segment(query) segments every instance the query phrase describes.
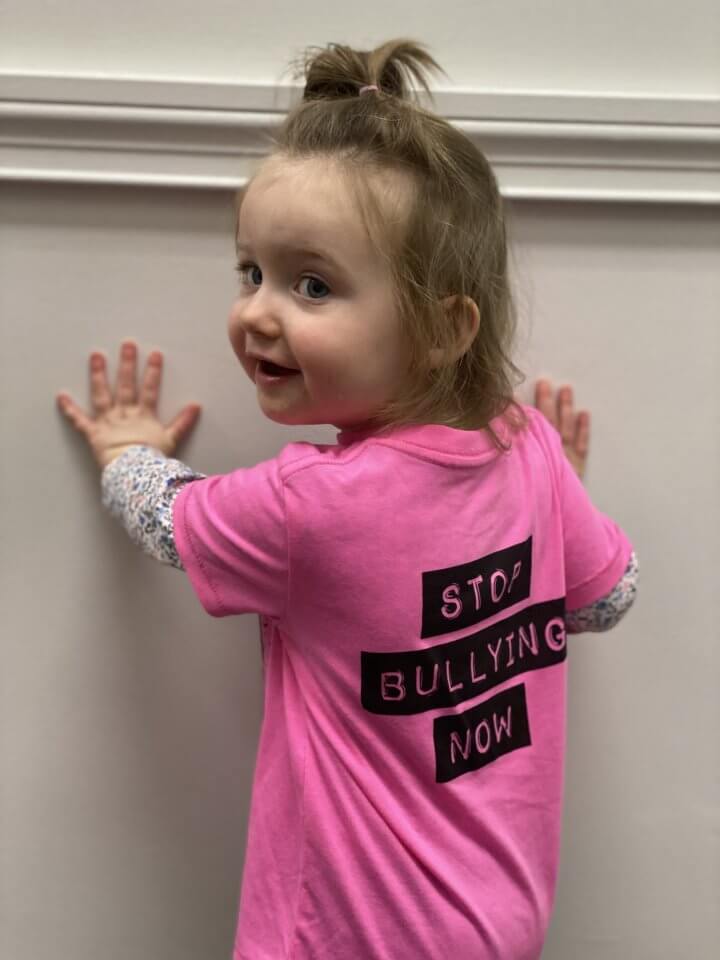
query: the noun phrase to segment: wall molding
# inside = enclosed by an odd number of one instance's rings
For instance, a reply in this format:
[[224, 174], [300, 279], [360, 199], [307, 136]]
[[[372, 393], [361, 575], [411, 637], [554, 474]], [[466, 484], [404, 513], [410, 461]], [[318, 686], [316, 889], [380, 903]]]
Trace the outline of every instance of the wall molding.
[[[233, 190], [244, 184], [268, 149], [269, 140], [288, 108], [299, 98], [301, 87], [129, 77], [52, 75], [0, 72], [0, 180], [151, 186]], [[493, 165], [504, 197], [521, 200], [543, 200], [720, 204], [720, 97], [671, 97], [542, 91], [438, 90], [432, 101], [423, 94], [421, 102], [449, 120], [478, 144]]]

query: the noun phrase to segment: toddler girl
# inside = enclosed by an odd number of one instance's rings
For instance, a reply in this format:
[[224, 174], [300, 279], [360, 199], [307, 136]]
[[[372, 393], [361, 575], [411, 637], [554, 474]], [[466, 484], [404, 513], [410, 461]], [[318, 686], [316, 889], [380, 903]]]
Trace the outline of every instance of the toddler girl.
[[144, 551], [186, 572], [201, 604], [215, 618], [255, 612], [260, 618], [265, 670], [265, 708], [257, 758], [234, 959], [254, 960], [538, 960], [551, 916], [561, 844], [568, 633], [611, 630], [634, 600], [637, 565], [625, 532], [592, 504], [580, 480], [587, 449], [587, 419], [577, 435], [568, 395], [556, 415], [546, 383], [538, 385], [538, 410], [513, 399], [515, 314], [508, 282], [503, 208], [495, 177], [483, 155], [461, 132], [409, 99], [410, 75], [428, 88], [422, 68], [440, 68], [420, 44], [396, 39], [368, 53], [335, 44], [306, 53], [304, 99], [288, 114], [272, 152], [238, 197], [237, 246], [240, 287], [229, 317], [228, 337], [268, 419], [288, 425], [331, 423], [339, 429], [336, 444], [288, 443], [274, 459], [209, 477], [170, 457], [195, 424], [199, 408], [191, 404], [166, 426], [156, 418], [162, 355], [153, 351], [137, 394], [135, 343], [125, 342], [113, 399], [100, 353], [91, 355], [92, 418], [61, 393], [59, 405], [88, 441], [102, 470], [102, 501]]

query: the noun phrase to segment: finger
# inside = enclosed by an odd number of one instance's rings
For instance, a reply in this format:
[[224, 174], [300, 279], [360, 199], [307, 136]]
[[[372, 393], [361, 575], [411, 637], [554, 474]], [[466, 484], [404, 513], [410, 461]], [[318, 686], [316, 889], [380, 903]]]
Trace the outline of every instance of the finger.
[[82, 409], [75, 404], [68, 394], [64, 393], [59, 393], [56, 398], [58, 407], [75, 428], [84, 435], [88, 436], [93, 422], [85, 413]]
[[196, 404], [192, 404], [187, 406], [167, 425], [166, 429], [171, 436], [175, 445], [179, 445], [182, 441], [191, 431], [194, 427], [199, 417], [202, 407]]
[[136, 403], [137, 382], [137, 347], [134, 341], [127, 340], [122, 342], [116, 385], [115, 398], [116, 404], [131, 405]]
[[577, 416], [576, 437], [574, 446], [578, 456], [586, 459], [589, 447], [590, 425], [590, 416], [587, 411], [583, 411]]
[[558, 410], [559, 430], [564, 443], [573, 443], [575, 436], [575, 418], [573, 412], [573, 395], [571, 386], [565, 385], [560, 390], [558, 394]]
[[553, 393], [551, 381], [545, 379], [541, 379], [536, 382], [535, 399], [535, 405], [548, 420], [552, 424], [557, 428], [558, 424], [558, 417], [556, 408], [553, 399]]
[[106, 365], [106, 357], [101, 353], [95, 350], [90, 356], [89, 364], [90, 368], [90, 390], [92, 406], [97, 413], [104, 413], [112, 407], [112, 396], [107, 378]]
[[149, 356], [147, 362], [139, 400], [141, 406], [153, 412], [157, 409], [162, 372], [163, 356], [161, 352], [157, 351], [153, 351]]

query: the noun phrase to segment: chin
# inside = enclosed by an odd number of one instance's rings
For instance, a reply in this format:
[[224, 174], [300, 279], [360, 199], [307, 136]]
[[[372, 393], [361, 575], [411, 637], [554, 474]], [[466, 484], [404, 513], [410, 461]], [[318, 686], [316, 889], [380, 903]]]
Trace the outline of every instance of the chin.
[[262, 413], [265, 418], [274, 422], [285, 425], [306, 424], [307, 420], [300, 418], [294, 418], [290, 412], [279, 410], [265, 409], [261, 403], [260, 408]]

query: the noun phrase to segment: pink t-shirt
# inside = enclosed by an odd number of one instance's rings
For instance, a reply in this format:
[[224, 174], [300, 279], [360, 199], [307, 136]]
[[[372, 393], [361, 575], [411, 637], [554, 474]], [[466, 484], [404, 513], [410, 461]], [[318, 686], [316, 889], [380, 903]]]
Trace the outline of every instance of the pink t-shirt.
[[403, 427], [381, 440], [356, 431], [341, 431], [337, 444], [289, 443], [271, 460], [187, 484], [174, 501], [176, 549], [203, 607], [213, 616], [259, 613], [265, 666], [264, 716], [256, 764], [234, 960], [538, 960], [551, 916], [559, 861], [564, 775], [567, 653], [563, 611], [588, 605], [612, 590], [624, 573], [633, 547], [623, 531], [595, 507], [564, 455], [559, 435], [539, 411], [525, 405], [531, 427], [513, 436], [498, 417], [492, 427], [513, 446], [509, 454], [498, 451], [487, 433], [432, 425]]

